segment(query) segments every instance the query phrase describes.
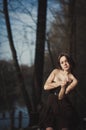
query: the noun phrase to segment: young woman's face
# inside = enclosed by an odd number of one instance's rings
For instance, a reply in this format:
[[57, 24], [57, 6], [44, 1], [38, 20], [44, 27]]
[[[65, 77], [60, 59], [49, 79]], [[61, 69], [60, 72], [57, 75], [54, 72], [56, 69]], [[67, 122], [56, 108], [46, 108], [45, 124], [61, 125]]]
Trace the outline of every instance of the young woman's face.
[[62, 70], [67, 71], [71, 70], [70, 69], [70, 65], [66, 57], [64, 56], [63, 55], [60, 59], [60, 65], [62, 69]]

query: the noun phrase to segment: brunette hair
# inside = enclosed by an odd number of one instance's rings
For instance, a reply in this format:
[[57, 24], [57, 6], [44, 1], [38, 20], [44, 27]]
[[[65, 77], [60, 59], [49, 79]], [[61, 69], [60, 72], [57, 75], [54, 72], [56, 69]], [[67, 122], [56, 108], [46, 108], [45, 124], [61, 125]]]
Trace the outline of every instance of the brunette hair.
[[75, 67], [75, 63], [71, 56], [72, 55], [70, 55], [67, 53], [61, 53], [58, 57], [58, 66], [61, 70], [60, 59], [63, 55], [64, 56], [66, 57], [68, 62], [70, 64], [70, 68], [72, 72]]

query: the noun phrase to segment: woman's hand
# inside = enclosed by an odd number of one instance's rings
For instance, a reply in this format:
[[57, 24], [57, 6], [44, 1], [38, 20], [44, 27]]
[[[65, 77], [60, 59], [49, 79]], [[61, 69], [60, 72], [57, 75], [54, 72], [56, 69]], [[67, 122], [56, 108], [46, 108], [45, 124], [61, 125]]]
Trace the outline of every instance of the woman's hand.
[[60, 85], [62, 86], [60, 87], [65, 87], [67, 85], [67, 81], [65, 80], [66, 81], [61, 81]]

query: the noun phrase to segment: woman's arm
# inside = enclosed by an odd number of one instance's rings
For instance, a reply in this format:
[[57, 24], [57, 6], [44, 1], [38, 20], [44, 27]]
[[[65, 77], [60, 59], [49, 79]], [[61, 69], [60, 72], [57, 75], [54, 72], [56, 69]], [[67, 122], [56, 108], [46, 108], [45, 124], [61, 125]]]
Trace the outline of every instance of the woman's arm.
[[71, 74], [70, 78], [71, 78], [72, 81], [66, 89], [65, 94], [67, 94], [72, 90], [75, 88], [78, 83], [78, 80]]
[[67, 83], [67, 81], [61, 81], [61, 85], [60, 83], [61, 88], [59, 92], [58, 97], [59, 100], [63, 99], [63, 98], [65, 94], [66, 87]]
[[65, 94], [65, 87], [61, 87], [60, 91], [58, 95], [58, 99], [60, 100], [63, 99], [63, 98]]
[[57, 87], [61, 84], [59, 83], [61, 82], [57, 81], [54, 80], [56, 75], [57, 75], [59, 70], [58, 69], [54, 69], [50, 74], [48, 78], [45, 83], [44, 88], [44, 90], [49, 90]]

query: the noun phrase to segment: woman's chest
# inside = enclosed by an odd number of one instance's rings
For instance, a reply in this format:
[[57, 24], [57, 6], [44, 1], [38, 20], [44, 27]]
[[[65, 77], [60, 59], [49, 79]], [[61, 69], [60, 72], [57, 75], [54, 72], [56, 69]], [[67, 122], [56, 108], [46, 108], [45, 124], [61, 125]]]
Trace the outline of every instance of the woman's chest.
[[69, 76], [71, 75], [66, 74], [68, 75], [61, 73], [59, 73], [55, 75], [54, 80], [54, 81], [58, 82], [56, 81], [65, 81], [71, 83], [72, 81], [71, 77]]

